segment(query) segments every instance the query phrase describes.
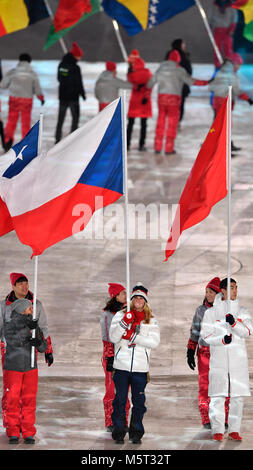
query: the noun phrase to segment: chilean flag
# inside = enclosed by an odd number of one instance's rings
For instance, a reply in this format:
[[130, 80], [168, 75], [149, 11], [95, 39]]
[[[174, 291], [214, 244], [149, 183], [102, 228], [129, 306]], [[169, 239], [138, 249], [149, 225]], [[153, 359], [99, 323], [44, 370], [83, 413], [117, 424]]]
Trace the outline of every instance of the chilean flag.
[[[22, 171], [25, 166], [34, 158], [38, 155], [38, 147], [39, 125], [39, 120], [29, 131], [24, 138], [20, 142], [16, 144], [5, 154], [0, 157], [0, 175], [10, 179], [11, 178]], [[0, 196], [0, 236], [2, 236], [9, 232], [13, 230], [12, 220], [7, 207], [7, 206]]]
[[[83, 229], [87, 224], [95, 210], [115, 202], [123, 193], [123, 172], [121, 99], [117, 99], [91, 120], [68, 136], [57, 144], [45, 154], [40, 155], [34, 159], [20, 172], [11, 178], [4, 176], [0, 179], [0, 194], [7, 206], [12, 219], [13, 226], [21, 242], [32, 247], [33, 256], [41, 254], [47, 248]], [[75, 223], [81, 214], [76, 215], [76, 208], [83, 208], [82, 227]], [[98, 208], [96, 204], [97, 196], [102, 203]]]

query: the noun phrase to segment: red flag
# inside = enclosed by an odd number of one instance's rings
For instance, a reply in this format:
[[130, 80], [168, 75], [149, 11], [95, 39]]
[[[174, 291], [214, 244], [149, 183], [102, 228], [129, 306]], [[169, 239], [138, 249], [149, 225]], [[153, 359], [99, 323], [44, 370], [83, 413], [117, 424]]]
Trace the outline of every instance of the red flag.
[[7, 207], [6, 205], [0, 197], [0, 237], [8, 233], [13, 230], [13, 227], [12, 220]]
[[[226, 176], [227, 172], [226, 162], [227, 148], [227, 98], [218, 113], [211, 127], [196, 159], [183, 191], [181, 195], [166, 247], [165, 252], [165, 262], [174, 253], [180, 236], [183, 231], [197, 224], [207, 217], [215, 204], [226, 196], [227, 192]], [[172, 236], [176, 233], [176, 236]]]
[[73, 3], [73, 0], [60, 0], [54, 19], [55, 32], [72, 26], [79, 21], [83, 14], [92, 12], [92, 8], [90, 0], [75, 0]]

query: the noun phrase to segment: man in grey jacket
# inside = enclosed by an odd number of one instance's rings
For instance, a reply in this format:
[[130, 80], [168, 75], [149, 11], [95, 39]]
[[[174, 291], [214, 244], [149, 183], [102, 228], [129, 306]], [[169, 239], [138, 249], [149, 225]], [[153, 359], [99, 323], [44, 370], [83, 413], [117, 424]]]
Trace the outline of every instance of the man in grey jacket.
[[8, 72], [1, 82], [0, 87], [9, 89], [9, 109], [6, 127], [5, 128], [5, 145], [7, 150], [13, 145], [14, 135], [19, 117], [21, 115], [21, 120], [22, 140], [31, 128], [31, 116], [33, 99], [33, 95], [36, 95], [43, 105], [44, 104], [44, 100], [38, 76], [29, 63], [33, 60], [30, 55], [23, 52], [19, 57], [19, 61], [16, 67]]
[[116, 77], [116, 64], [110, 61], [106, 61], [106, 70], [101, 73], [98, 78], [95, 84], [95, 96], [99, 103], [99, 111], [102, 111], [107, 105], [113, 101], [118, 98], [120, 89], [132, 89], [132, 84]]

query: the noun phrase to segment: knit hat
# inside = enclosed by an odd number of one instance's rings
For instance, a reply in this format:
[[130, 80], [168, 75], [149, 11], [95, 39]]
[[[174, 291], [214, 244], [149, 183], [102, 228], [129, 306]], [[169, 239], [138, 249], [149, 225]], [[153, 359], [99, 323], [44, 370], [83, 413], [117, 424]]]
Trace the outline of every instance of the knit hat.
[[148, 289], [143, 286], [141, 282], [139, 282], [136, 284], [137, 285], [133, 287], [131, 297], [131, 301], [135, 296], [139, 296], [143, 297], [146, 302], [148, 302], [148, 296], [147, 298], [148, 290]]
[[83, 57], [83, 53], [82, 49], [78, 46], [76, 42], [73, 42], [72, 45], [72, 49], [71, 47], [70, 53], [76, 58]]
[[116, 283], [108, 283], [109, 286], [108, 291], [111, 298], [115, 297], [123, 290], [125, 290], [125, 287], [123, 285]]
[[133, 63], [136, 59], [137, 58], [139, 57], [139, 51], [137, 49], [133, 49], [130, 54], [128, 58], [128, 62], [131, 63]]
[[110, 71], [112, 72], [116, 70], [116, 63], [111, 61], [107, 61], [106, 64], [106, 70]]
[[206, 288], [209, 288], [213, 290], [218, 293], [219, 292], [221, 291], [220, 286], [220, 278], [218, 277], [216, 277], [212, 279], [206, 286]]
[[28, 307], [32, 306], [32, 302], [30, 300], [26, 299], [16, 299], [11, 305], [11, 309], [12, 313], [14, 311], [20, 314], [22, 314]]
[[172, 50], [169, 55], [168, 58], [168, 60], [173, 61], [177, 63], [180, 63], [181, 59], [181, 57], [178, 51], [176, 50]]
[[10, 279], [12, 287], [14, 284], [15, 286], [15, 284], [18, 280], [22, 278], [22, 280], [26, 280], [28, 283], [28, 279], [27, 276], [22, 273], [16, 273], [14, 272], [10, 274]]

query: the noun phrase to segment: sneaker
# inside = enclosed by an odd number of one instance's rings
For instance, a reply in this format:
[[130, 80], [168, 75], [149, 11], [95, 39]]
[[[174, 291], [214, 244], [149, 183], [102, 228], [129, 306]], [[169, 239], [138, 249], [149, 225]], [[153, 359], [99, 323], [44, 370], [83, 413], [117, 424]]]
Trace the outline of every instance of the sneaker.
[[20, 439], [16, 436], [11, 436], [9, 439], [9, 444], [18, 444], [19, 440]]
[[239, 434], [238, 432], [231, 432], [233, 433], [229, 433], [228, 438], [233, 440], [240, 441], [242, 440], [242, 438]]
[[223, 434], [219, 433], [217, 433], [213, 435], [213, 440], [220, 441], [224, 440], [223, 439]]
[[135, 438], [131, 438], [130, 441], [134, 444], [141, 444], [142, 442], [140, 438], [134, 437]]
[[124, 444], [124, 439], [123, 438], [119, 438], [115, 440], [115, 443], [118, 444]]
[[30, 436], [26, 438], [25, 437], [24, 442], [26, 444], [35, 444], [35, 439], [31, 436]]

